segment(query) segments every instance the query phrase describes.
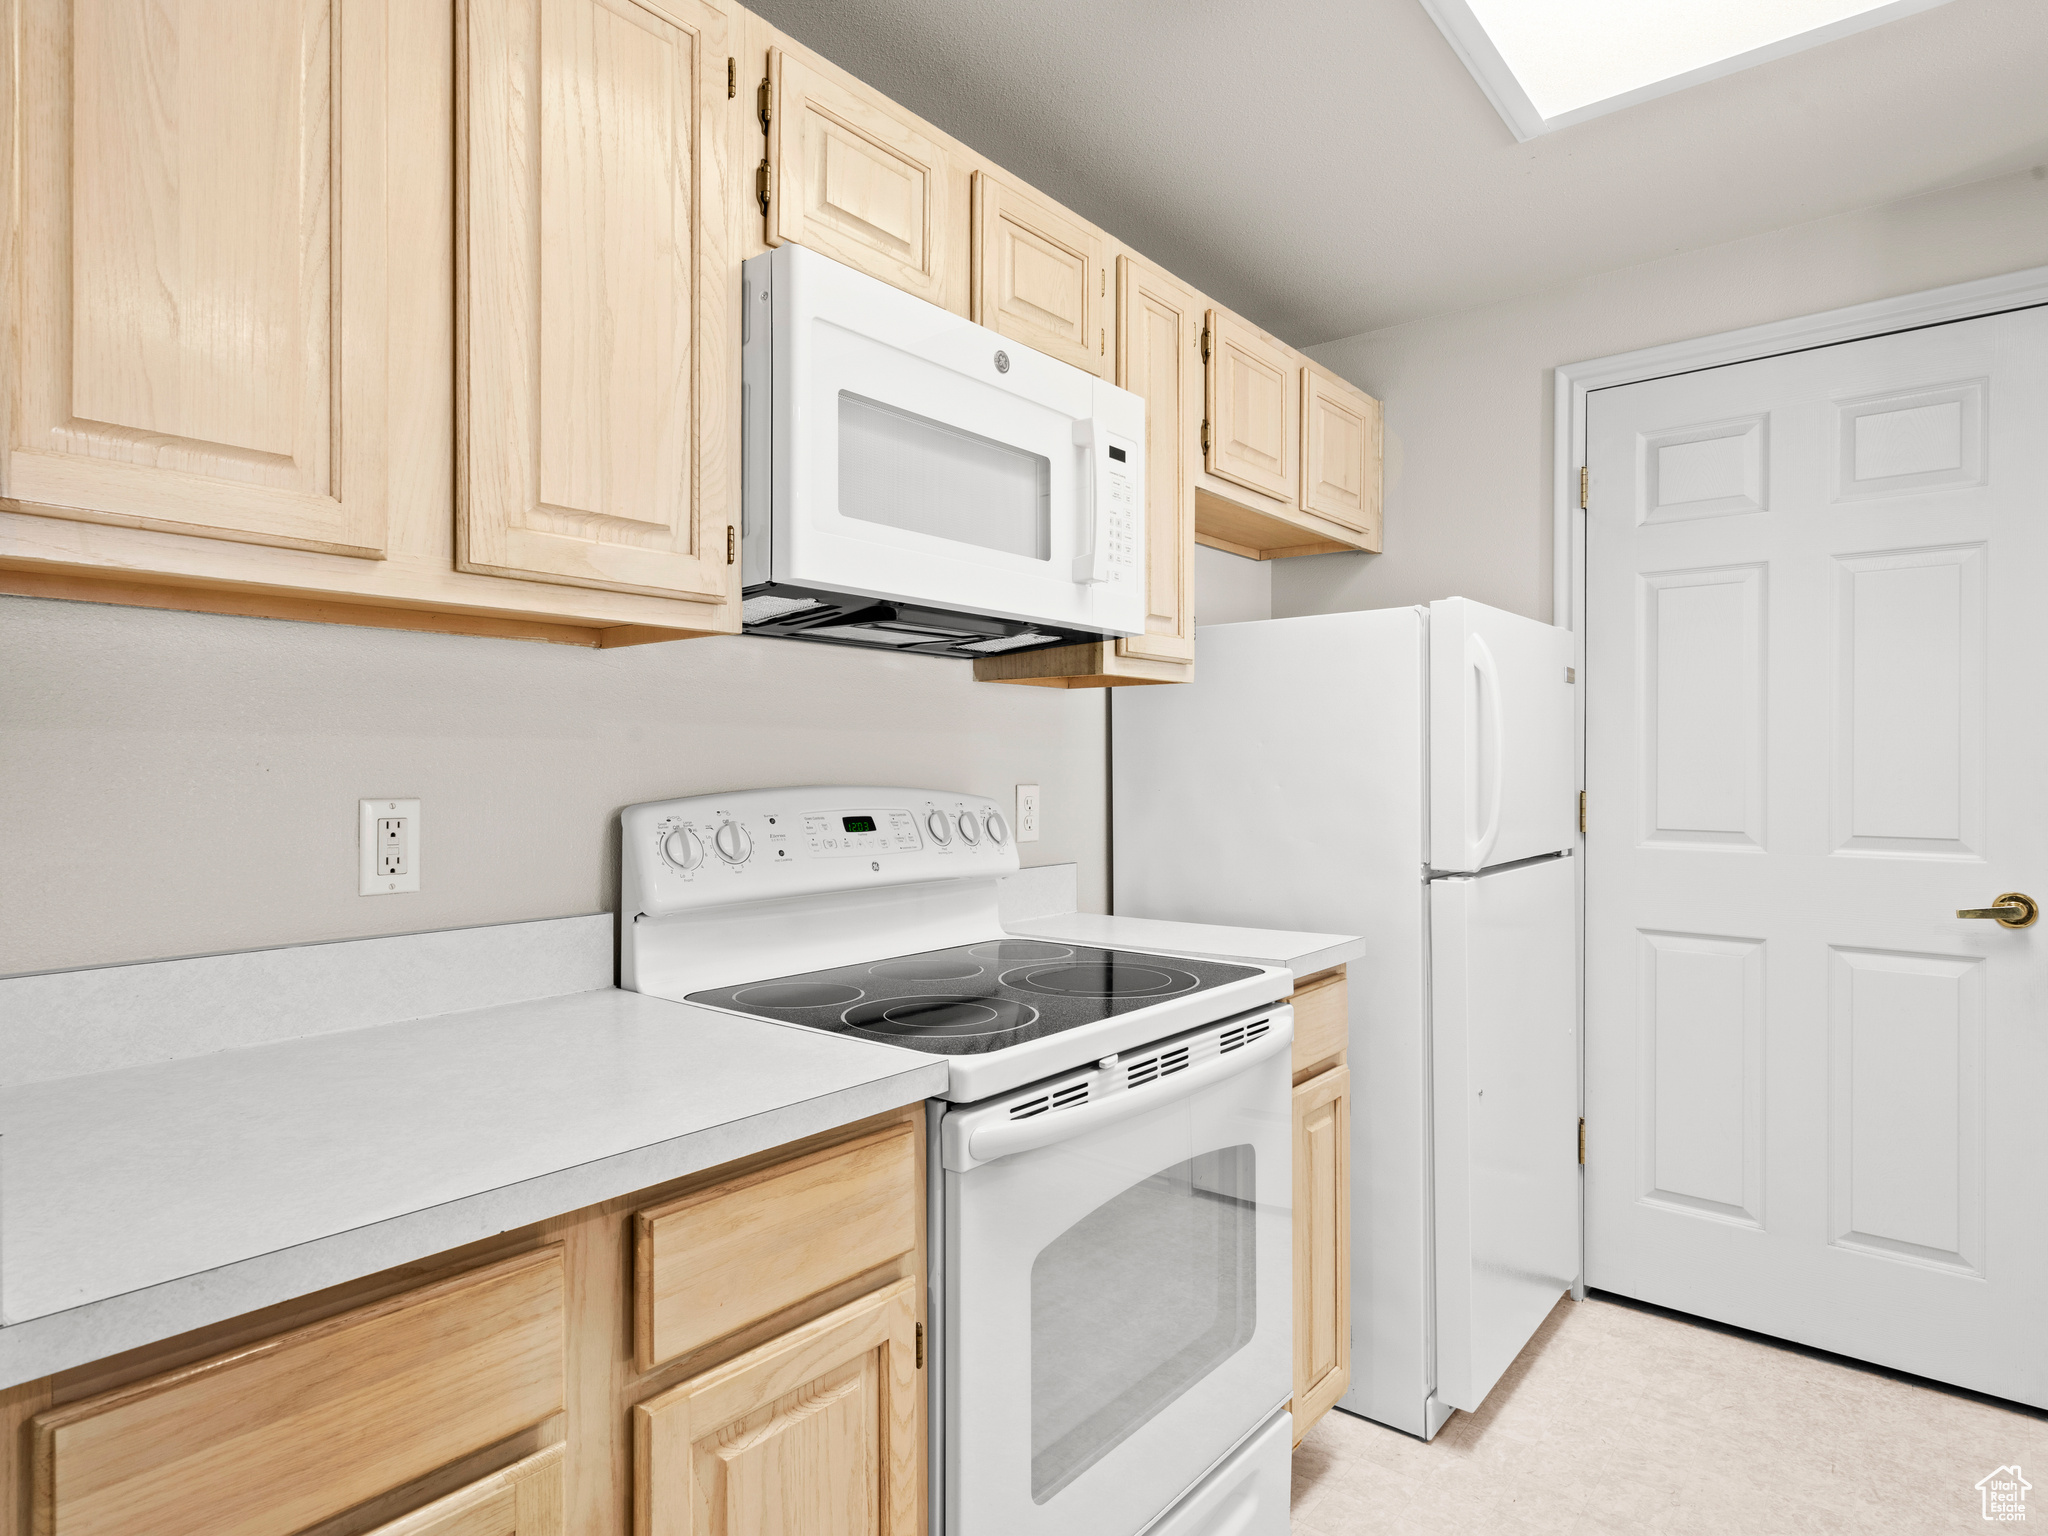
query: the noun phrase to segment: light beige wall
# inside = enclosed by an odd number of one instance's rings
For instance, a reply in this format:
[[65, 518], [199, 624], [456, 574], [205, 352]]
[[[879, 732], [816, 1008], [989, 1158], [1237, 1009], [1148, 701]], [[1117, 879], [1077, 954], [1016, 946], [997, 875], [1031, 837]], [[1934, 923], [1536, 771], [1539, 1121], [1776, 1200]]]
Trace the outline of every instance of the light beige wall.
[[[1079, 862], [1083, 908], [1103, 908], [1105, 709], [1101, 693], [974, 684], [967, 664], [736, 637], [607, 651], [0, 597], [0, 974], [607, 910], [616, 906], [617, 809], [635, 801], [736, 787], [828, 783], [929, 785], [1009, 799], [1018, 781], [1042, 785], [1044, 836], [1022, 850], [1026, 864]], [[380, 794], [422, 798], [422, 891], [367, 898], [355, 894], [355, 801]]]
[[1307, 557], [1274, 562], [1273, 613], [1282, 616], [1383, 607], [1459, 594], [1542, 619], [1551, 614], [1551, 370], [1556, 366], [2048, 264], [2048, 167], [1976, 183], [1609, 273], [1488, 308], [1405, 324], [1312, 348], [1312, 355], [1386, 402], [1385, 553]]
[[1194, 611], [1197, 624], [1231, 623], [1272, 618], [1273, 569], [1277, 562], [1253, 560], [1198, 545], [1195, 552]]

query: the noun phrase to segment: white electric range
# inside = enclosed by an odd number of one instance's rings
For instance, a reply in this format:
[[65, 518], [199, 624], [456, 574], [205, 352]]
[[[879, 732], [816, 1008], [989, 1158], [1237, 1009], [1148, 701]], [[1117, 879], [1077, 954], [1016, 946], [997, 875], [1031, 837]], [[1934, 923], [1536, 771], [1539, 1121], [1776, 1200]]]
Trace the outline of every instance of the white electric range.
[[700, 1006], [948, 1057], [951, 1086], [929, 1105], [932, 1520], [942, 1536], [1279, 1536], [1287, 1530], [1291, 1364], [1291, 975], [1282, 969], [1008, 937], [997, 916], [996, 881], [1019, 868], [1011, 832], [998, 807], [979, 797], [898, 788], [805, 786], [638, 804], [621, 813], [622, 986]]

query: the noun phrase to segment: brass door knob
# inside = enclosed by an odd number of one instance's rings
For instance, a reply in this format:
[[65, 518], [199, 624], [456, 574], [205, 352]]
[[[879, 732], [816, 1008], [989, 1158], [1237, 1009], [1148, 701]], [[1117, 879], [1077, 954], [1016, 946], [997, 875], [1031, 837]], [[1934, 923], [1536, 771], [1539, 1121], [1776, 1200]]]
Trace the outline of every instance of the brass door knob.
[[1957, 917], [1963, 919], [1989, 919], [2011, 928], [2023, 928], [2034, 924], [2039, 916], [2039, 907], [2035, 900], [2024, 893], [2010, 892], [1999, 895], [1992, 907], [1958, 910]]

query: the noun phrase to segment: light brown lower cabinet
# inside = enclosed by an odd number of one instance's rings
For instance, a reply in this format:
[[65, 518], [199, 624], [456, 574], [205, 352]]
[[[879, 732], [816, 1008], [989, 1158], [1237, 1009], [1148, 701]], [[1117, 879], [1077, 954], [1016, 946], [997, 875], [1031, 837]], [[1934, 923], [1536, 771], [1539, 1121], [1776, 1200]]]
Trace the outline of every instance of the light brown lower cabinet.
[[1297, 1443], [1348, 1387], [1350, 1371], [1349, 1069], [1338, 1065], [1295, 1087], [1293, 1097], [1294, 1179], [1294, 1434]]
[[923, 1440], [916, 1282], [906, 1279], [825, 1315], [635, 1407], [635, 1527], [639, 1536], [914, 1536], [919, 1523]]
[[54, 1377], [0, 1389], [0, 1536], [796, 1536], [920, 1536], [925, 1515], [923, 1358], [924, 1113], [919, 1103]]
[[563, 1536], [566, 1531], [562, 1448], [558, 1443], [408, 1515], [376, 1528], [367, 1536]]

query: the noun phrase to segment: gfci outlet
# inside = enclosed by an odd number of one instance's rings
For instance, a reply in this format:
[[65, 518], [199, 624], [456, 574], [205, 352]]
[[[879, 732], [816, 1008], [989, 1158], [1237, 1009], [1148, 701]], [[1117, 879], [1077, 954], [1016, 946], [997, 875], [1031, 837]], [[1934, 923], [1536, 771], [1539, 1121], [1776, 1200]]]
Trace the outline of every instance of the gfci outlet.
[[1039, 840], [1040, 834], [1040, 787], [1036, 784], [1017, 784], [1016, 789], [1015, 820], [1015, 838], [1019, 843]]
[[417, 892], [420, 888], [420, 838], [421, 802], [416, 799], [366, 799], [359, 801], [358, 853], [359, 857], [359, 895]]

